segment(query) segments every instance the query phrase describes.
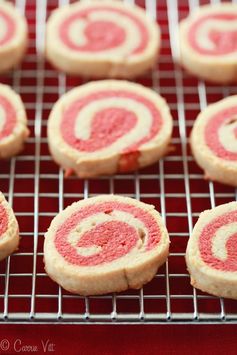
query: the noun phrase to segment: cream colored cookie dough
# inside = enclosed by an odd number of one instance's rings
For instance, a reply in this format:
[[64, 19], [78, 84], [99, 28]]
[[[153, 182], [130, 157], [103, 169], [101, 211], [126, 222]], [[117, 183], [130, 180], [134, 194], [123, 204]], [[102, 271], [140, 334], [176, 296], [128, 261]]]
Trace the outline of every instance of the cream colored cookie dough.
[[[237, 4], [229, 3], [219, 3], [221, 4], [205, 5], [192, 11], [189, 16], [180, 22], [179, 36], [180, 54], [180, 62], [184, 68], [192, 74], [209, 81], [224, 84], [231, 82], [237, 81], [237, 51], [236, 40], [233, 34], [237, 34]], [[193, 26], [202, 20], [204, 19], [195, 30], [194, 38], [198, 49], [190, 41], [190, 36], [193, 31]], [[225, 19], [225, 15], [236, 16], [233, 20]], [[223, 18], [216, 18], [220, 15]]]
[[0, 84], [0, 158], [8, 158], [13, 156], [17, 154], [22, 151], [25, 141], [29, 134], [29, 131], [27, 127], [27, 119], [25, 109], [22, 101], [19, 95], [14, 92], [10, 87], [6, 85]]
[[234, 186], [237, 186], [237, 146], [235, 132], [237, 125], [237, 95], [234, 95], [210, 105], [199, 114], [195, 122], [191, 133], [190, 140], [191, 149], [195, 159], [198, 164], [205, 172], [205, 178], [222, 183]]
[[14, 6], [8, 1], [0, 1], [0, 73], [5, 72], [11, 69], [17, 65], [22, 59], [26, 51], [28, 42], [28, 28], [26, 20]]
[[19, 239], [19, 229], [18, 224], [13, 211], [6, 200], [5, 199], [2, 193], [0, 191], [0, 260], [4, 259], [13, 252], [18, 249]]
[[237, 221], [237, 202], [231, 202], [206, 211], [202, 212], [195, 226], [187, 246], [186, 255], [186, 262], [191, 278], [191, 283], [194, 287], [211, 294], [222, 297], [237, 299], [237, 272], [236, 243]]
[[[114, 174], [118, 172], [129, 172], [154, 163], [169, 151], [173, 123], [169, 108], [165, 100], [152, 90], [137, 84], [124, 81], [106, 80], [89, 83], [73, 89], [61, 97], [54, 106], [50, 114], [48, 122], [48, 138], [49, 148], [54, 160], [68, 173], [74, 172], [80, 177], [86, 178], [106, 174]], [[82, 102], [86, 98], [91, 98], [79, 108], [77, 102]], [[74, 122], [71, 121], [74, 114]]]
[[74, 203], [56, 216], [53, 220], [45, 236], [44, 253], [45, 270], [51, 278], [64, 288], [70, 292], [85, 295], [95, 295], [123, 291], [129, 288], [137, 289], [152, 279], [155, 275], [159, 266], [163, 264], [168, 256], [169, 246], [169, 237], [159, 213], [151, 206], [127, 197], [108, 195], [91, 198]]

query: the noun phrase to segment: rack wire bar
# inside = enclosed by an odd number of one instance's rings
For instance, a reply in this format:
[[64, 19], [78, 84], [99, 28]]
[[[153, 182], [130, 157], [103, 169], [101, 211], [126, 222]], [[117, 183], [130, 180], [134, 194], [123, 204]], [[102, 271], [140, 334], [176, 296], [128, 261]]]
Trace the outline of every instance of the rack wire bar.
[[[132, 6], [136, 3], [146, 9], [147, 14], [160, 23], [162, 34], [162, 50], [157, 64], [152, 71], [136, 81], [154, 89], [166, 99], [171, 109], [174, 120], [174, 135], [172, 142], [176, 150], [152, 166], [137, 172], [124, 175], [118, 174], [112, 177], [104, 176], [90, 180], [83, 180], [76, 177], [64, 178], [63, 172], [51, 159], [47, 145], [46, 129], [48, 115], [55, 101], [72, 87], [83, 84], [84, 80], [67, 76], [54, 70], [44, 58], [44, 45], [45, 21], [54, 8], [67, 4], [70, 0], [16, 0], [15, 4], [28, 19], [30, 34], [30, 44], [28, 52], [21, 66], [9, 74], [1, 77], [1, 81], [10, 85], [21, 95], [26, 107], [31, 135], [22, 154], [8, 161], [0, 161], [0, 189], [13, 207], [20, 225], [21, 241], [19, 250], [0, 264], [0, 323], [5, 323], [104, 324], [173, 324], [204, 324], [237, 323], [237, 301], [217, 298], [194, 289], [190, 285], [190, 279], [186, 268], [184, 256], [187, 242], [193, 227], [201, 211], [236, 199], [237, 191], [233, 188], [203, 180], [203, 173], [196, 165], [190, 153], [188, 142], [189, 133], [197, 114], [209, 104], [236, 92], [237, 85], [223, 87], [208, 84], [191, 77], [178, 66], [179, 50], [177, 35], [178, 22], [196, 7], [208, 1], [200, 0], [124, 0]], [[171, 239], [170, 255], [166, 263], [160, 269], [154, 279], [140, 290], [129, 290], [125, 292], [100, 296], [84, 297], [70, 294], [49, 279], [44, 270], [43, 259], [43, 248], [44, 234], [54, 216], [65, 207], [75, 201], [101, 194], [113, 193], [136, 198], [147, 203], [155, 204], [167, 226]]]
[[[188, 215], [188, 219], [189, 235], [191, 234], [193, 229], [192, 214], [191, 200], [190, 196], [189, 173], [189, 169], [187, 159], [187, 137], [186, 133], [185, 112], [185, 104], [182, 79], [182, 74], [181, 70], [175, 62], [175, 75], [176, 90], [178, 109], [179, 130], [180, 134], [183, 160], [184, 178], [186, 198], [186, 203]], [[178, 19], [178, 5], [176, 0], [173, 2], [170, 0], [168, 0], [168, 19], [170, 35], [171, 46], [172, 54], [174, 60], [176, 63], [179, 58], [179, 51], [177, 31], [176, 30], [179, 22]], [[198, 320], [198, 315], [197, 298], [196, 291], [193, 287], [193, 303], [194, 309], [193, 318]], [[173, 6], [175, 2], [175, 7]]]

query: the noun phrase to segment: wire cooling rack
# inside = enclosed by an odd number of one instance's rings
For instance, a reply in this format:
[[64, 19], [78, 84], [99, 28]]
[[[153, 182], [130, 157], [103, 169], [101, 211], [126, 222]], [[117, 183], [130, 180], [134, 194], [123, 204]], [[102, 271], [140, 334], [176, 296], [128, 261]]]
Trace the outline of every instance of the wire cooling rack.
[[[48, 151], [46, 136], [47, 118], [54, 102], [66, 91], [72, 87], [84, 83], [81, 79], [58, 74], [43, 58], [44, 47], [45, 21], [52, 10], [68, 1], [44, 0], [16, 0], [16, 5], [27, 18], [29, 24], [30, 36], [29, 50], [22, 65], [10, 75], [1, 77], [1, 81], [10, 85], [21, 95], [27, 110], [31, 135], [22, 154], [9, 161], [0, 161], [0, 188], [8, 199], [14, 210], [20, 225], [21, 239], [19, 251], [0, 263], [0, 322], [13, 323], [33, 322], [38, 323], [162, 323], [237, 323], [237, 302], [213, 297], [192, 288], [185, 265], [184, 254], [188, 238], [200, 212], [216, 205], [236, 199], [236, 190], [216, 183], [204, 181], [202, 173], [193, 160], [188, 145], [188, 135], [198, 112], [208, 104], [237, 91], [237, 86], [223, 87], [215, 85], [208, 85], [189, 76], [174, 62], [178, 55], [177, 28], [178, 21], [187, 15], [190, 10], [199, 5], [199, 1], [178, 0], [158, 0], [136, 1], [160, 24], [162, 31], [162, 50], [159, 62], [152, 72], [138, 81], [144, 85], [151, 87], [165, 97], [170, 106], [175, 123], [173, 141], [176, 150], [164, 159], [150, 167], [133, 174], [119, 175], [90, 180], [84, 180], [73, 177], [64, 180], [63, 172], [52, 161]], [[77, 200], [102, 193], [114, 193], [137, 198], [145, 202], [154, 204], [161, 213], [170, 233], [171, 247], [169, 259], [151, 282], [138, 291], [130, 290], [122, 293], [96, 297], [81, 297], [67, 293], [48, 278], [44, 271], [43, 260], [43, 246], [44, 234], [54, 216], [66, 206]]]

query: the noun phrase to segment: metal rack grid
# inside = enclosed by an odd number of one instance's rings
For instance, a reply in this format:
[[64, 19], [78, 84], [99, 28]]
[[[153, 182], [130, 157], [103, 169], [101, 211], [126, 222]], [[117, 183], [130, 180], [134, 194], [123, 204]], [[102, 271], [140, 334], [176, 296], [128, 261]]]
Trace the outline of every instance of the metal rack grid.
[[[28, 322], [43, 323], [164, 323], [237, 323], [237, 302], [216, 298], [193, 289], [190, 285], [184, 259], [186, 244], [194, 223], [202, 210], [236, 199], [237, 194], [234, 189], [215, 183], [203, 181], [202, 173], [193, 160], [188, 145], [188, 135], [198, 112], [208, 104], [236, 91], [237, 86], [223, 87], [208, 85], [189, 76], [174, 62], [178, 56], [177, 27], [179, 19], [185, 17], [189, 11], [200, 4], [197, 0], [142, 0], [135, 3], [144, 7], [149, 14], [159, 22], [162, 30], [162, 50], [159, 62], [152, 72], [138, 81], [144, 85], [151, 87], [165, 97], [171, 109], [175, 122], [173, 144], [177, 150], [153, 166], [132, 174], [89, 180], [82, 180], [75, 177], [64, 179], [63, 172], [52, 161], [47, 148], [46, 131], [47, 117], [52, 106], [59, 96], [72, 87], [84, 83], [81, 79], [68, 77], [53, 70], [43, 58], [45, 26], [45, 21], [51, 10], [59, 5], [65, 4], [68, 0], [16, 0], [16, 5], [28, 19], [30, 31], [29, 51], [22, 65], [10, 75], [1, 77], [1, 81], [9, 84], [21, 94], [27, 110], [31, 135], [22, 154], [10, 160], [0, 162], [0, 188], [14, 209], [19, 222], [21, 234], [21, 242], [19, 251], [0, 264], [0, 322], [17, 323]], [[44, 272], [43, 263], [43, 236], [52, 218], [67, 205], [79, 199], [86, 198], [101, 193], [115, 193], [137, 198], [145, 202], [154, 204], [161, 213], [170, 233], [171, 247], [169, 259], [151, 282], [138, 291], [131, 290], [118, 294], [93, 297], [82, 297], [69, 294], [50, 280]]]

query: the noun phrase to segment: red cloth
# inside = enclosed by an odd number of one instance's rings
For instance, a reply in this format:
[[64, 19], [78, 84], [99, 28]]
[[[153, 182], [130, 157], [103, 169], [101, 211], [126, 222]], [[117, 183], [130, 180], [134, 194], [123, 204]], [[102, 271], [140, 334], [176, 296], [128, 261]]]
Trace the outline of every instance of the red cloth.
[[39, 351], [35, 354], [44, 354], [43, 347], [41, 340], [45, 346], [49, 339], [48, 345], [52, 343], [55, 345], [48, 348], [56, 351], [46, 352], [51, 354], [90, 355], [107, 355], [140, 354], [144, 355], [161, 354], [178, 354], [187, 355], [191, 354], [210, 355], [226, 354], [229, 355], [236, 354], [236, 326], [228, 325], [214, 325], [210, 326], [202, 325], [156, 325], [152, 326], [134, 325], [114, 325], [112, 326], [92, 325], [8, 325], [0, 325], [0, 347], [2, 339], [8, 339], [10, 346], [8, 351], [0, 351], [0, 354], [17, 354], [14, 350], [14, 342], [17, 351], [26, 345], [37, 346]]

